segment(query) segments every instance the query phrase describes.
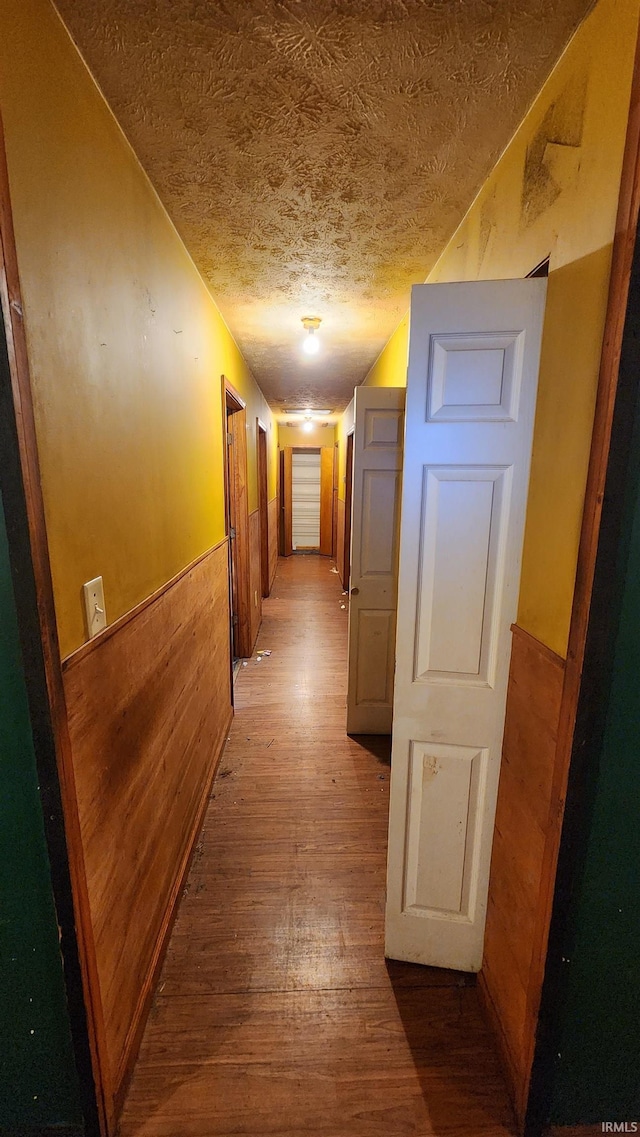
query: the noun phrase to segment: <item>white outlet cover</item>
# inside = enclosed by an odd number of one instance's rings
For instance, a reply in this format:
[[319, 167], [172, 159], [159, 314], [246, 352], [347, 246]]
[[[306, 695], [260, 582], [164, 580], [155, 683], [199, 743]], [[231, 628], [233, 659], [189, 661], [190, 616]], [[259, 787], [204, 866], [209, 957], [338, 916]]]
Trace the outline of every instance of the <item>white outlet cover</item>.
[[83, 585], [85, 610], [88, 638], [92, 638], [105, 628], [107, 623], [103, 587], [103, 578], [99, 576]]

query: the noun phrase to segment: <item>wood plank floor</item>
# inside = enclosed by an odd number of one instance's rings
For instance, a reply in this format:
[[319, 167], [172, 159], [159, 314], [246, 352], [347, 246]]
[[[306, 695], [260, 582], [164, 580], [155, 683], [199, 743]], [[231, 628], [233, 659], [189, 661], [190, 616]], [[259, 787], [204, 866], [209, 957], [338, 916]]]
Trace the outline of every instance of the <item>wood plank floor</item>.
[[512, 1117], [491, 1039], [482, 1021], [472, 977], [403, 964], [386, 964], [383, 957], [383, 920], [390, 742], [382, 738], [349, 739], [344, 731], [347, 615], [338, 578], [326, 557], [296, 556], [280, 561], [271, 600], [266, 601], [258, 646], [274, 654], [241, 668], [236, 685], [236, 712], [121, 1121], [121, 1137], [309, 1137], [505, 1137], [513, 1132]]

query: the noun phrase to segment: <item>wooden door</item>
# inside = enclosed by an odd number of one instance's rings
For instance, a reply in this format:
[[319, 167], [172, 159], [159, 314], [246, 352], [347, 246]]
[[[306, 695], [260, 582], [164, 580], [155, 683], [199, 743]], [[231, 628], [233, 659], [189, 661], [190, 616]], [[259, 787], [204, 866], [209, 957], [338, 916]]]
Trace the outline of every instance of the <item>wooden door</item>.
[[233, 443], [232, 420], [232, 412], [227, 406], [226, 411], [226, 456], [225, 479], [225, 527], [229, 540], [229, 564], [230, 606], [232, 658], [239, 658], [237, 625], [238, 621], [239, 593], [237, 566], [234, 546], [235, 538], [235, 479], [233, 473], [233, 456], [231, 448]]
[[337, 559], [338, 541], [338, 499], [339, 453], [338, 442], [334, 443], [333, 468], [332, 516], [332, 545], [331, 556]]
[[333, 545], [333, 492], [334, 470], [334, 446], [323, 446], [320, 453], [321, 466], [320, 471], [320, 534], [319, 551], [321, 555], [331, 556]]
[[386, 952], [389, 957], [475, 972], [481, 966], [489, 868], [500, 763], [510, 651], [510, 627], [516, 616], [546, 283], [544, 279], [414, 286], [412, 299], [403, 483], [389, 841]]
[[285, 447], [280, 453], [280, 556], [291, 556], [293, 551], [292, 532], [292, 458], [293, 452], [292, 447]]
[[391, 733], [397, 588], [397, 575], [402, 453], [404, 389], [358, 387], [355, 392], [355, 427], [353, 449], [353, 481], [351, 547], [351, 585], [349, 606], [347, 720], [347, 733], [387, 734]]
[[226, 501], [226, 522], [229, 539], [233, 654], [237, 658], [250, 656], [252, 651], [251, 634], [251, 601], [247, 475], [246, 410], [237, 393], [223, 377], [223, 393], [226, 412], [227, 436], [227, 457], [225, 483]]
[[260, 559], [261, 593], [263, 598], [268, 597], [270, 590], [269, 551], [268, 487], [267, 454], [267, 434], [265, 426], [258, 419], [256, 424], [257, 428], [257, 466], [260, 530]]

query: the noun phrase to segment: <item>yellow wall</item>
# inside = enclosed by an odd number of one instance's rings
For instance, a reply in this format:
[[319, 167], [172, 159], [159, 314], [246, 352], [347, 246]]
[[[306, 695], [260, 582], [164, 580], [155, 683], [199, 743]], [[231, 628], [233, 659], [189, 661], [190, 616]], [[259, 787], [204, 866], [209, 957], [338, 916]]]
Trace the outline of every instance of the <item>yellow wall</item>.
[[278, 424], [278, 443], [281, 449], [286, 446], [297, 447], [311, 447], [334, 446], [336, 433], [335, 427], [331, 425], [314, 424], [314, 429], [310, 432], [303, 431], [300, 426], [291, 426], [287, 424]]
[[407, 377], [409, 326], [409, 313], [406, 313], [398, 327], [389, 340], [364, 381], [367, 385], [391, 387], [405, 386]]
[[344, 411], [339, 420], [336, 429], [336, 440], [338, 444], [338, 495], [341, 500], [345, 501], [346, 459], [346, 439], [354, 424], [354, 401], [352, 400]]
[[[518, 620], [522, 627], [558, 653], [566, 654], [597, 380], [607, 297], [609, 272], [638, 19], [638, 0], [600, 0], [571, 42], [521, 126], [427, 280], [442, 281], [523, 277], [550, 254], [550, 272], [539, 386]], [[365, 381], [376, 386], [405, 384], [409, 320], [406, 316]], [[528, 149], [531, 172], [525, 183], [524, 174]]]
[[0, 9], [0, 94], [28, 339], [52, 569], [62, 654], [66, 655], [86, 638], [80, 592], [84, 581], [102, 574], [109, 622], [124, 613], [224, 536], [223, 495], [221, 373], [226, 374], [248, 403], [249, 509], [257, 507], [255, 421], [258, 414], [270, 432], [270, 497], [275, 495], [277, 437], [272, 417], [218, 311], [153, 190], [49, 1], [21, 0]]

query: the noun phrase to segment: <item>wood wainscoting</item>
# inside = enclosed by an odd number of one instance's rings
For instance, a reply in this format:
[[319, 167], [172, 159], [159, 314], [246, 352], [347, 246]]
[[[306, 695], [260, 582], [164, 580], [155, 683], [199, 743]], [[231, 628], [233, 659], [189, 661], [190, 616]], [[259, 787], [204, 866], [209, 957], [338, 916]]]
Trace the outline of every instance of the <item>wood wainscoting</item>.
[[344, 553], [345, 531], [345, 502], [338, 497], [337, 502], [337, 523], [336, 546], [336, 564], [341, 581], [344, 589], [345, 583], [343, 578], [344, 574]]
[[273, 585], [278, 564], [278, 535], [279, 513], [279, 503], [277, 495], [268, 504], [268, 532], [269, 554], [269, 583], [270, 591]]
[[250, 629], [249, 654], [251, 654], [257, 638], [262, 618], [261, 548], [260, 513], [258, 508], [249, 515], [249, 573], [250, 591], [249, 595], [250, 615]]
[[565, 668], [562, 658], [514, 624], [502, 760], [492, 856], [483, 965], [479, 984], [481, 995], [500, 1046], [519, 1123], [524, 1124], [546, 952], [549, 896], [554, 881], [545, 879], [545, 851], [549, 840], [557, 840], [557, 830], [561, 817], [561, 803], [553, 799], [557, 736]]
[[105, 1024], [106, 1053], [99, 1056], [118, 1111], [137, 1049], [177, 903], [231, 719], [227, 538], [141, 604], [64, 660], [63, 671], [89, 898]]

